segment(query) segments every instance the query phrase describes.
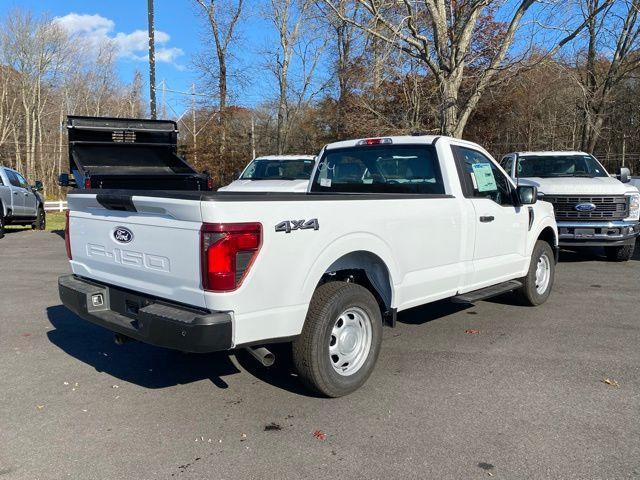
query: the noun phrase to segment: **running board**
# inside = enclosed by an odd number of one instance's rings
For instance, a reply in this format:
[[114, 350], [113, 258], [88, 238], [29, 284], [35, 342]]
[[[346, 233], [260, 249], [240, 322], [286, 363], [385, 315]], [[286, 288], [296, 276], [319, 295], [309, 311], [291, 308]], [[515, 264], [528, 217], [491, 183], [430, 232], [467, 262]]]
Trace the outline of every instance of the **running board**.
[[476, 290], [452, 297], [452, 301], [455, 303], [472, 303], [512, 291], [523, 286], [522, 282], [515, 280], [505, 282]]

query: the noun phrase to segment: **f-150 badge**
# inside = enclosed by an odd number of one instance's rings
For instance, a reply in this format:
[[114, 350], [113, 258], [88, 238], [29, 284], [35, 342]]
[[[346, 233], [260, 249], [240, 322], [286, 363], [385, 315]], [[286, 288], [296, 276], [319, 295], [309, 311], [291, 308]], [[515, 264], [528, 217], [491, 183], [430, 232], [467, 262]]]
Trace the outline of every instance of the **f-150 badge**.
[[279, 223], [275, 226], [275, 232], [281, 232], [290, 233], [295, 230], [304, 230], [308, 229], [319, 230], [319, 223], [317, 218], [306, 220], [291, 220], [283, 221]]

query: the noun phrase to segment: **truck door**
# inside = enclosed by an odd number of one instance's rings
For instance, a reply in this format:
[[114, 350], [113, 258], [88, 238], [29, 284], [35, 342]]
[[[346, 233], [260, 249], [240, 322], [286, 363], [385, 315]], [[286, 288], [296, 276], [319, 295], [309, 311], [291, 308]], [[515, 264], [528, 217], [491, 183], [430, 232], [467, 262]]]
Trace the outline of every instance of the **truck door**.
[[26, 192], [24, 190], [20, 185], [20, 181], [16, 173], [11, 170], [4, 169], [7, 176], [11, 186], [11, 193], [13, 206], [12, 209], [12, 216], [26, 216], [25, 209], [25, 196]]
[[30, 186], [24, 177], [18, 173], [16, 173], [24, 199], [24, 216], [36, 216], [37, 212], [37, 199], [35, 194]]
[[516, 277], [526, 266], [525, 248], [529, 221], [529, 213], [526, 207], [516, 206], [515, 189], [510, 181], [491, 159], [481, 152], [468, 147], [452, 146], [461, 179], [464, 195], [472, 205], [475, 212], [475, 239], [473, 259], [474, 270], [470, 280], [470, 289], [478, 288]]

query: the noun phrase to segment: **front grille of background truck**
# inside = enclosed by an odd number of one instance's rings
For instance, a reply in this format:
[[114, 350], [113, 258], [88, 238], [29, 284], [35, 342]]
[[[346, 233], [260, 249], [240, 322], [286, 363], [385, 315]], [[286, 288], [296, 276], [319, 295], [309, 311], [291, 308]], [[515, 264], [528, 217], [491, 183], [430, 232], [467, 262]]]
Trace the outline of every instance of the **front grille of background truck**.
[[[557, 221], [568, 221], [572, 220], [585, 221], [606, 221], [621, 220], [627, 217], [629, 208], [627, 199], [624, 195], [608, 196], [568, 196], [546, 195], [542, 199], [553, 204], [555, 215]], [[579, 211], [575, 209], [576, 205], [584, 203], [591, 203], [595, 205], [597, 209], [590, 211]]]

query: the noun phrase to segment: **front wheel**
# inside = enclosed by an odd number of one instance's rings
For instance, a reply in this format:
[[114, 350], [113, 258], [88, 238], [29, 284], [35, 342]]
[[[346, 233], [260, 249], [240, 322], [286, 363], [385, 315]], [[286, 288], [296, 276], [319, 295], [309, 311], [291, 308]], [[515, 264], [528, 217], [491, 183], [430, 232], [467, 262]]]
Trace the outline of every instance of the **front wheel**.
[[5, 220], [2, 212], [3, 212], [2, 206], [0, 203], [0, 239], [4, 237]]
[[523, 279], [523, 286], [518, 291], [519, 296], [525, 305], [536, 306], [545, 302], [549, 296], [554, 282], [555, 272], [555, 264], [553, 251], [551, 247], [547, 242], [538, 240], [535, 245], [532, 254], [529, 270], [527, 274]]
[[302, 382], [310, 389], [328, 397], [338, 397], [346, 395], [354, 391], [364, 384], [373, 370], [380, 350], [382, 335], [382, 318], [380, 308], [372, 293], [360, 285], [344, 282], [329, 282], [318, 287], [312, 298], [301, 335], [293, 343], [293, 361]]
[[44, 209], [41, 205], [37, 212], [37, 216], [35, 221], [32, 225], [32, 229], [37, 230], [45, 230], [46, 226], [46, 217]]
[[630, 260], [633, 256], [635, 248], [635, 242], [634, 244], [622, 245], [624, 246], [605, 247], [605, 252], [608, 260], [611, 261], [621, 262]]

